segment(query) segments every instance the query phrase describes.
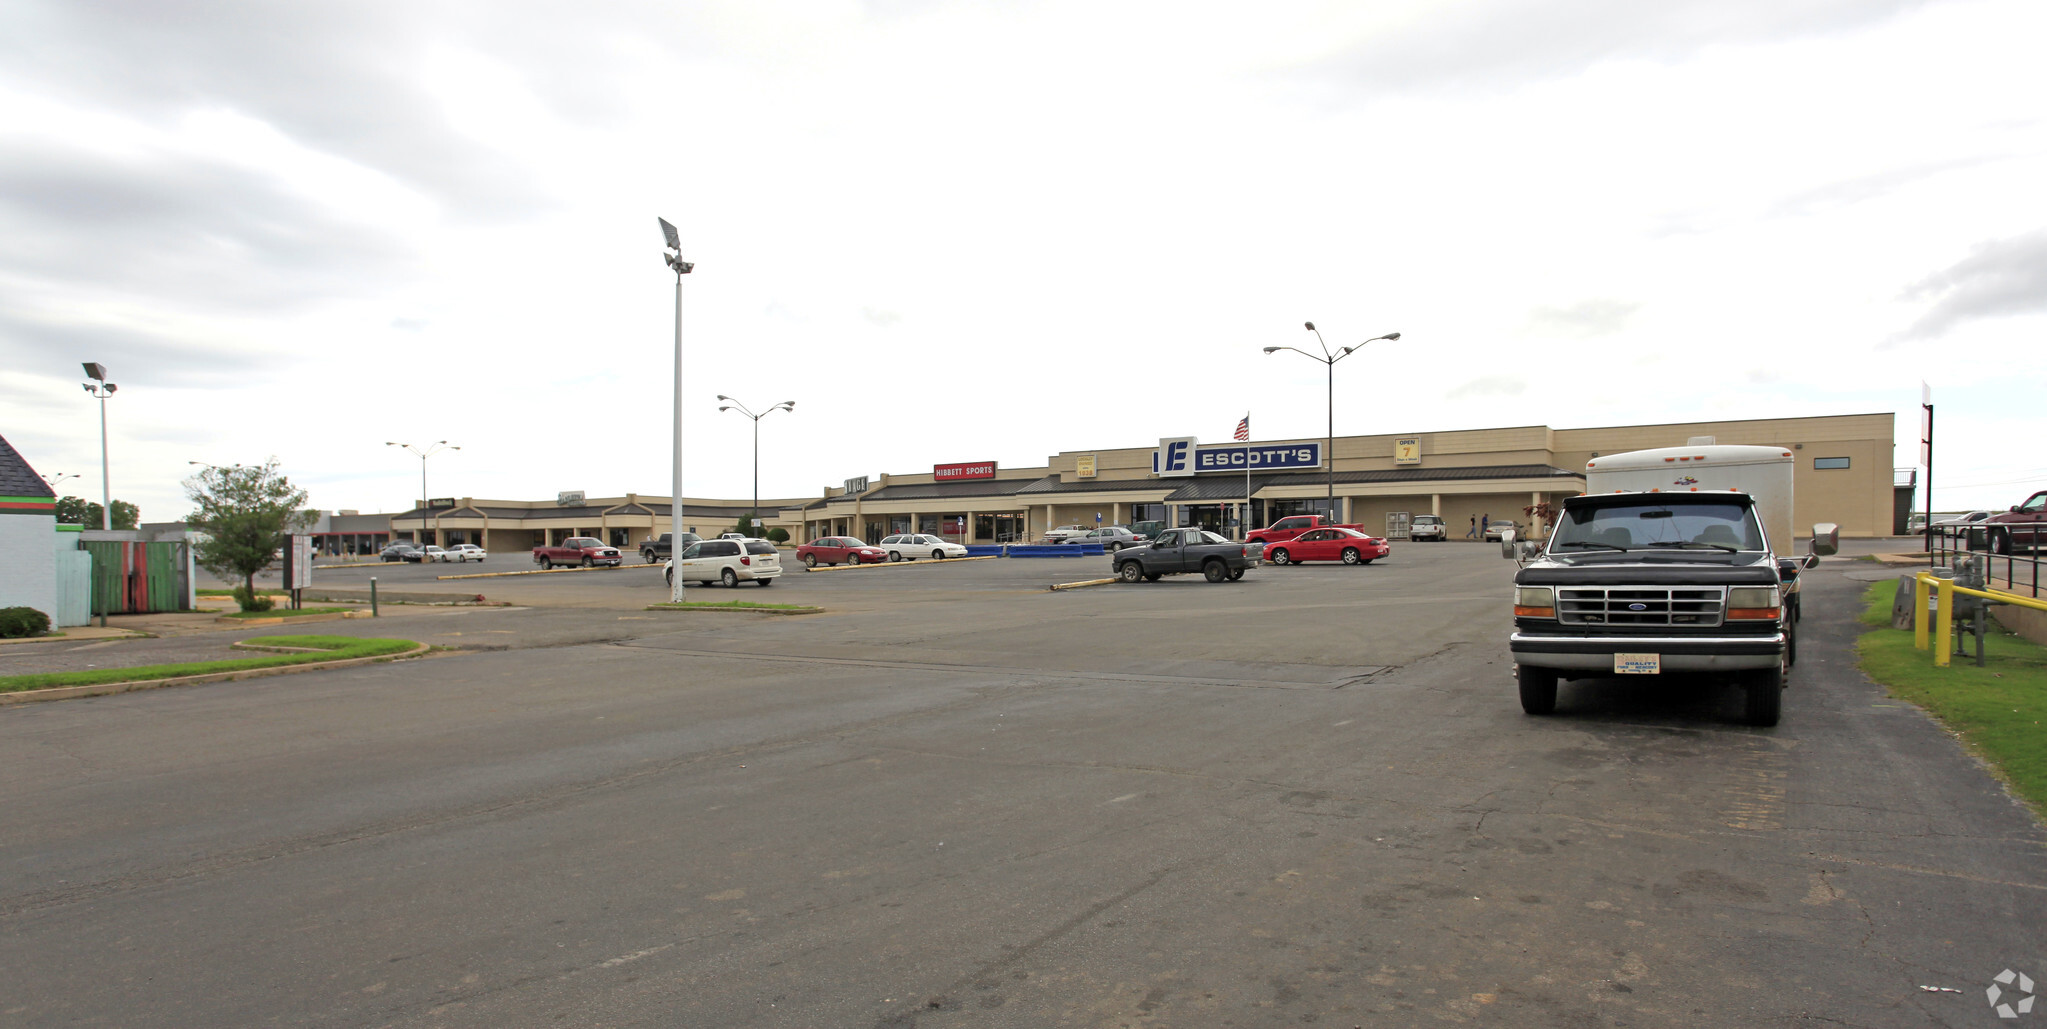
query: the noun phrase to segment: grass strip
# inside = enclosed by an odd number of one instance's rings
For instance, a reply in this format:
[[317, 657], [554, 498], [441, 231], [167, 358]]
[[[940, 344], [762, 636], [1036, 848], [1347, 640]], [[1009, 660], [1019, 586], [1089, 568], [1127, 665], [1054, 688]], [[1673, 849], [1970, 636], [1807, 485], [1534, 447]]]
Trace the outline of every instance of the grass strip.
[[321, 607], [294, 609], [278, 608], [262, 611], [242, 611], [223, 614], [221, 617], [243, 619], [287, 618], [337, 613], [355, 610], [347, 607]]
[[1924, 708], [1952, 731], [2042, 817], [2047, 819], [2047, 723], [2047, 649], [2001, 629], [1986, 635], [1984, 667], [1976, 667], [1973, 657], [1956, 656], [1946, 669], [1933, 665], [1933, 652], [1916, 650], [1913, 631], [1890, 629], [1890, 614], [1898, 583], [1894, 580], [1871, 584], [1861, 620], [1872, 627], [1856, 643], [1862, 671], [1873, 680], [1886, 686], [1892, 695]]
[[268, 646], [312, 648], [319, 653], [275, 654], [245, 658], [121, 668], [111, 668], [0, 677], [0, 692], [173, 678], [394, 654], [415, 649], [419, 644], [409, 640], [334, 636], [287, 635], [260, 637], [253, 641]]

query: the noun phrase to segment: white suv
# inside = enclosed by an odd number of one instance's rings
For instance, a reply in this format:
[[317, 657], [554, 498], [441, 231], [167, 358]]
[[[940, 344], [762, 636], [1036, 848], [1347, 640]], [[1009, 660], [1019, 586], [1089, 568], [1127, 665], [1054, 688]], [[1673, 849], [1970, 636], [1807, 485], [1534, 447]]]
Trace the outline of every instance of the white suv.
[[679, 561], [682, 579], [706, 585], [719, 581], [728, 586], [735, 586], [742, 581], [752, 581], [763, 587], [771, 586], [775, 578], [781, 574], [779, 552], [772, 542], [754, 538], [722, 539], [702, 540], [688, 545], [679, 556], [664, 563], [664, 578], [672, 587]]
[[948, 542], [935, 535], [911, 533], [888, 536], [875, 545], [886, 553], [889, 561], [915, 560], [924, 557], [935, 559], [960, 558], [968, 556], [967, 548], [959, 544]]
[[1415, 515], [1410, 523], [1409, 538], [1413, 541], [1431, 540], [1442, 541], [1447, 540], [1447, 526], [1442, 517], [1435, 515]]

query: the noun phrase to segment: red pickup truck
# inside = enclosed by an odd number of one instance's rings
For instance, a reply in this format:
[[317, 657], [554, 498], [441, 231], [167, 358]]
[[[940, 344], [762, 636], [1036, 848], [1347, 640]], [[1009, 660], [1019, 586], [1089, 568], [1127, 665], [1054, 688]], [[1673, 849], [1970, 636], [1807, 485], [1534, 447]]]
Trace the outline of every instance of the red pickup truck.
[[1989, 528], [1988, 542], [1993, 552], [2006, 555], [2032, 547], [2047, 546], [2047, 489], [2035, 493], [2024, 502], [2004, 512], [1994, 514], [1979, 524]]
[[544, 570], [557, 564], [587, 567], [600, 566], [619, 566], [622, 562], [621, 552], [616, 548], [606, 545], [599, 539], [587, 537], [573, 537], [563, 541], [561, 545], [536, 547], [532, 551], [534, 562]]
[[1246, 542], [1267, 544], [1289, 541], [1312, 529], [1321, 528], [1346, 528], [1364, 532], [1361, 525], [1329, 522], [1319, 515], [1296, 515], [1282, 518], [1269, 527], [1253, 530], [1246, 536]]

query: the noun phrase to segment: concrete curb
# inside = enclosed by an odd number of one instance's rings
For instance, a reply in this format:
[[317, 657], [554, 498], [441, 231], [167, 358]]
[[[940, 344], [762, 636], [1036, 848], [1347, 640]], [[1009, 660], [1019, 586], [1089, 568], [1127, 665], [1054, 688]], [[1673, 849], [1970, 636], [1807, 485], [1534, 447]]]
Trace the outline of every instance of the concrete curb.
[[[33, 643], [99, 641], [120, 639], [155, 638], [154, 634], [125, 629], [101, 631], [96, 627], [78, 627], [74, 626], [41, 636], [0, 639], [0, 646]], [[78, 629], [89, 629], [87, 633], [79, 634]]]
[[254, 626], [266, 626], [309, 623], [369, 616], [366, 611], [359, 615], [352, 611], [327, 613], [315, 615], [279, 616], [245, 619], [223, 615], [214, 620], [220, 624]]
[[1118, 582], [1117, 578], [1107, 578], [1050, 585], [1046, 588], [1050, 591], [1056, 591], [1111, 584]]
[[803, 615], [825, 613], [826, 609], [819, 607], [775, 608], [721, 607], [696, 607], [676, 608], [657, 604], [645, 606], [642, 610], [681, 613], [741, 613], [779, 615]]
[[180, 677], [97, 684], [0, 693], [0, 708], [19, 704], [115, 694], [178, 686], [230, 681], [317, 670], [327, 670], [416, 657], [432, 649], [431, 645], [422, 643], [410, 651], [393, 654]]

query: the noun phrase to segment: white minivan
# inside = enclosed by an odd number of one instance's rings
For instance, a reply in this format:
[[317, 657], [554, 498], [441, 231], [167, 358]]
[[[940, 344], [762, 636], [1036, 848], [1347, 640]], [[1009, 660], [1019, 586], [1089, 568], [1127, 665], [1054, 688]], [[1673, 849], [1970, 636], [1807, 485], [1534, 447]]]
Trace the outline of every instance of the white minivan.
[[664, 579], [672, 586], [676, 579], [678, 562], [682, 580], [706, 585], [717, 581], [727, 586], [736, 586], [742, 581], [752, 581], [763, 587], [771, 586], [775, 578], [781, 574], [779, 552], [772, 542], [756, 538], [722, 539], [696, 541], [688, 545], [679, 556], [664, 563]]

